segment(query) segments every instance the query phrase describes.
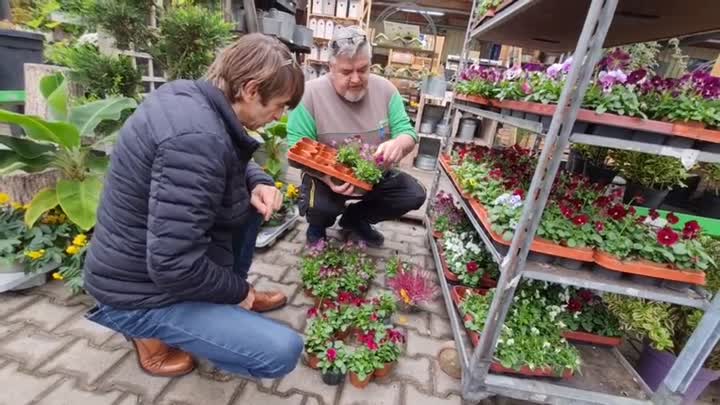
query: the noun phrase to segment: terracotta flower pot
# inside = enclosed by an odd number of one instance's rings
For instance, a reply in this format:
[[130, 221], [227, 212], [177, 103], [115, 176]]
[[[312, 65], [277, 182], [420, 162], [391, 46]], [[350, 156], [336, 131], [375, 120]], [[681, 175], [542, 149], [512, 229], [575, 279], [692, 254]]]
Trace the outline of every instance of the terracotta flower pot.
[[366, 388], [369, 384], [372, 378], [372, 374], [367, 376], [364, 380], [361, 380], [355, 373], [351, 372], [350, 375], [350, 380], [351, 384], [357, 388], [362, 389]]
[[376, 378], [383, 378], [387, 376], [391, 373], [395, 366], [396, 362], [391, 362], [389, 363], [385, 363], [383, 367], [384, 368], [376, 369], [373, 375]]
[[307, 360], [308, 366], [309, 367], [313, 369], [318, 369], [320, 360], [315, 354], [309, 354], [308, 352], [307, 356]]

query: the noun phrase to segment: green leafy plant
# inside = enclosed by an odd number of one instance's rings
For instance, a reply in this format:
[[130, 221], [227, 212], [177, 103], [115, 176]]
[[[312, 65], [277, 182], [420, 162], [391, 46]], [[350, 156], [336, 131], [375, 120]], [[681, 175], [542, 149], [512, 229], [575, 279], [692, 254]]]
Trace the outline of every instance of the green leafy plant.
[[640, 340], [648, 339], [654, 348], [661, 351], [670, 350], [674, 347], [673, 338], [674, 330], [678, 317], [671, 304], [651, 301], [639, 298], [612, 294], [608, 294], [603, 298], [610, 310], [619, 320], [622, 328], [636, 338]]
[[[464, 232], [462, 233], [449, 233], [443, 237], [443, 244], [446, 260], [450, 271], [458, 276], [463, 285], [470, 287], [477, 287], [481, 285], [481, 281], [487, 277], [496, 278], [499, 274], [499, 270], [497, 265], [478, 239], [476, 232]], [[429, 290], [428, 293], [433, 294]]]
[[688, 176], [688, 171], [677, 158], [661, 156], [638, 152], [622, 150], [613, 150], [611, 155], [617, 166], [621, 174], [626, 180], [634, 182], [648, 188], [663, 190], [664, 189], [671, 189], [675, 187], [685, 187], [684, 181]]
[[613, 86], [610, 91], [606, 91], [601, 85], [594, 83], [588, 89], [584, 98], [583, 107], [594, 109], [596, 113], [601, 114], [608, 112], [647, 119], [643, 106], [637, 94], [633, 89], [623, 86]]
[[196, 6], [186, 6], [171, 8], [161, 20], [159, 25], [160, 33], [151, 51], [155, 61], [162, 65], [169, 79], [197, 79], [201, 77], [212, 62], [218, 49], [230, 41], [232, 25], [224, 21], [222, 13], [212, 11]]
[[333, 246], [322, 241], [317, 245], [312, 247], [311, 251], [301, 259], [301, 278], [305, 289], [312, 292], [315, 297], [323, 299], [336, 299], [342, 292], [347, 292], [357, 296], [363, 294], [369, 286], [370, 281], [374, 278], [376, 270], [373, 261], [357, 247], [351, 244], [347, 244], [340, 246]]
[[380, 363], [375, 352], [364, 346], [355, 348], [349, 359], [349, 370], [357, 375], [359, 380], [366, 380], [376, 369], [380, 368], [384, 365]]
[[143, 50], [147, 49], [151, 35], [147, 21], [152, 11], [153, 1], [147, 0], [97, 0], [93, 8], [85, 15], [89, 25], [96, 26], [109, 33], [114, 37], [118, 49], [128, 49], [132, 46], [137, 50]]
[[[306, 337], [305, 342], [305, 351], [309, 354], [313, 354], [317, 355], [323, 352], [333, 337], [335, 331], [332, 324], [331, 319], [325, 316], [319, 316], [315, 315], [314, 317], [311, 316], [306, 327], [305, 333]], [[317, 309], [313, 312], [316, 313]]]
[[71, 71], [69, 77], [71, 81], [81, 85], [86, 97], [91, 100], [100, 99], [110, 96], [123, 96], [137, 99], [139, 89], [141, 85], [141, 73], [133, 65], [131, 58], [123, 55], [115, 56], [103, 55], [94, 45], [86, 44], [68, 45], [62, 41], [46, 48], [45, 55], [50, 63], [68, 67]]
[[93, 151], [90, 146], [84, 146], [80, 144], [84, 137], [92, 137], [95, 129], [103, 120], [118, 120], [123, 110], [136, 107], [136, 101], [126, 98], [109, 98], [78, 106], [70, 106], [68, 102], [67, 84], [62, 75], [51, 75], [42, 79], [40, 85], [42, 94], [47, 98], [54, 121], [49, 121], [36, 117], [0, 110], [0, 122], [15, 124], [21, 126], [25, 130], [27, 137], [23, 138], [0, 136], [0, 142], [9, 148], [1, 151], [2, 155], [0, 173], [7, 173], [15, 171], [36, 172], [51, 168], [60, 169], [61, 177], [56, 186], [42, 190], [36, 195], [25, 213], [25, 221], [28, 226], [32, 226], [42, 214], [59, 205], [70, 220], [84, 230], [88, 230], [94, 227], [96, 219], [95, 213], [99, 200], [102, 184], [102, 176], [108, 166], [108, 158], [104, 154]]
[[347, 372], [348, 362], [348, 353], [344, 343], [341, 341], [334, 341], [326, 346], [326, 349], [319, 354], [319, 361], [318, 365], [323, 373], [337, 373], [344, 374]]
[[360, 180], [372, 184], [376, 184], [383, 178], [383, 172], [379, 165], [382, 164], [382, 160], [373, 158], [373, 148], [367, 144], [362, 144], [359, 139], [348, 139], [344, 145], [339, 148], [336, 158], [338, 162], [352, 169], [355, 175]]
[[33, 17], [24, 24], [30, 28], [36, 30], [52, 30], [58, 27], [61, 23], [57, 21], [53, 21], [51, 17], [54, 12], [60, 10], [61, 6], [60, 2], [56, 0], [35, 0], [31, 9], [31, 17]]
[[478, 4], [475, 13], [477, 18], [484, 16], [488, 11], [493, 10], [502, 4], [503, 0], [481, 0]]
[[701, 163], [699, 169], [702, 174], [704, 179], [707, 186], [707, 190], [712, 191], [716, 196], [720, 196], [720, 164], [714, 163]]
[[287, 161], [287, 115], [283, 115], [279, 121], [269, 124], [264, 128], [257, 132], [262, 138], [263, 142], [260, 147], [262, 150], [262, 156], [255, 155], [258, 162], [269, 175], [277, 182], [283, 174], [284, 161]]

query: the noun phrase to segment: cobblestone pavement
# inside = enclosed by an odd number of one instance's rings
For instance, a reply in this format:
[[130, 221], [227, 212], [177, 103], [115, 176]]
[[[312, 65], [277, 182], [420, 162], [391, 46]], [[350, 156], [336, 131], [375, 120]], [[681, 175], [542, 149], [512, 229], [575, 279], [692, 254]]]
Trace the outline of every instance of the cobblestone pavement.
[[[293, 373], [279, 380], [251, 380], [220, 373], [202, 360], [198, 370], [186, 376], [173, 379], [147, 376], [138, 368], [135, 355], [130, 346], [120, 335], [84, 319], [83, 315], [93, 301], [85, 296], [71, 297], [61, 282], [53, 281], [44, 286], [17, 293], [0, 293], [0, 405], [41, 404], [45, 405], [218, 404], [348, 405], [352, 404], [375, 405], [461, 405], [459, 381], [450, 378], [439, 369], [435, 356], [440, 346], [452, 339], [446, 312], [441, 296], [419, 313], [396, 315], [395, 322], [407, 332], [407, 350], [394, 373], [384, 381], [374, 382], [365, 390], [357, 390], [347, 382], [337, 387], [324, 386], [318, 373], [301, 363]], [[306, 321], [305, 314], [311, 303], [302, 292], [296, 266], [303, 249], [306, 224], [301, 223], [269, 249], [257, 253], [249, 278], [259, 288], [278, 287], [289, 295], [289, 306], [267, 315], [303, 333]], [[382, 261], [397, 251], [406, 259], [434, 271], [434, 264], [426, 243], [423, 226], [397, 222], [380, 224], [387, 240], [383, 249], [370, 249], [370, 254]], [[381, 272], [370, 292], [383, 289], [384, 279]]]

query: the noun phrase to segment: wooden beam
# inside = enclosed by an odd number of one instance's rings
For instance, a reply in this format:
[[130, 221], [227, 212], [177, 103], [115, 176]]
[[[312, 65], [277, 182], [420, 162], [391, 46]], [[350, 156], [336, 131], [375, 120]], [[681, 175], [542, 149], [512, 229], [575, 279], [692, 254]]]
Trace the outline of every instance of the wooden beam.
[[711, 75], [716, 77], [720, 77], [720, 55], [719, 55], [715, 62], [714, 66], [711, 72]]

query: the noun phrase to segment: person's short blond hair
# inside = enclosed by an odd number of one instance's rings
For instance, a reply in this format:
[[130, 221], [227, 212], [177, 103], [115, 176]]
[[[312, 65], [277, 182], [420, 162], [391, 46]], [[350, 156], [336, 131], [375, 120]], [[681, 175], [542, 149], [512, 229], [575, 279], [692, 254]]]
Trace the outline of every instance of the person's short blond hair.
[[304, 75], [300, 66], [295, 62], [289, 49], [276, 38], [258, 33], [252, 33], [241, 37], [221, 52], [209, 68], [205, 78], [211, 82], [225, 93], [226, 97], [232, 102], [241, 101], [241, 91], [244, 85], [251, 80], [259, 82], [259, 91], [261, 102], [265, 105], [273, 98], [285, 96], [290, 96], [288, 107], [293, 108], [297, 106], [301, 100], [304, 90]]

